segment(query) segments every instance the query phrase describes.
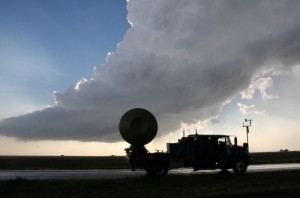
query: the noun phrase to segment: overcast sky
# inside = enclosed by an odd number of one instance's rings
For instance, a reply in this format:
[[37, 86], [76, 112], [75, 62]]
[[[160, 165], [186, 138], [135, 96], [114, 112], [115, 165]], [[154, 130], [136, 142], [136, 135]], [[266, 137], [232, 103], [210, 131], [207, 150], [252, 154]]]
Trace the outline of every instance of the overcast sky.
[[0, 1], [0, 92], [0, 142], [4, 147], [0, 149], [0, 154], [9, 155], [100, 155], [123, 154], [123, 150], [128, 144], [123, 141], [118, 131], [118, 122], [123, 113], [134, 107], [141, 107], [150, 110], [156, 116], [159, 126], [158, 137], [147, 146], [151, 149], [165, 149], [166, 142], [176, 142], [181, 136], [183, 128], [188, 133], [217, 133], [235, 135], [239, 138], [239, 143], [245, 142], [245, 129], [241, 126], [245, 118], [253, 119], [249, 143], [252, 151], [276, 151], [280, 149], [299, 150], [300, 147], [296, 140], [299, 135], [299, 106], [300, 92], [298, 87], [300, 80], [300, 2], [296, 0], [232, 1], [221, 1], [177, 0], [161, 1], [131, 0], [127, 2], [119, 0], [97, 1], [93, 0], [85, 1]]

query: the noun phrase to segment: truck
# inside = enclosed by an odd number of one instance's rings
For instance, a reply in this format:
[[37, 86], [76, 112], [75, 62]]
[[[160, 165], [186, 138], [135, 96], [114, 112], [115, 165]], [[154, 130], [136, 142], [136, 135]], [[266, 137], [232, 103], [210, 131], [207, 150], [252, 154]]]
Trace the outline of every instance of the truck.
[[244, 142], [243, 146], [237, 145], [237, 138], [234, 136], [234, 143], [231, 142], [231, 136], [226, 135], [206, 134], [201, 134], [195, 133], [179, 139], [177, 143], [167, 143], [167, 149], [165, 152], [159, 151], [151, 153], [146, 149], [145, 145], [155, 137], [157, 130], [157, 123], [155, 118], [148, 110], [137, 108], [126, 112], [121, 119], [119, 127], [121, 134], [124, 140], [131, 144], [130, 147], [125, 149], [128, 162], [132, 170], [141, 169], [145, 170], [147, 176], [154, 177], [162, 177], [167, 175], [168, 171], [172, 169], [188, 167], [193, 168], [194, 171], [212, 169], [219, 169], [223, 172], [227, 172], [228, 169], [232, 169], [237, 174], [244, 174], [246, 171], [250, 163], [250, 157], [248, 144]]

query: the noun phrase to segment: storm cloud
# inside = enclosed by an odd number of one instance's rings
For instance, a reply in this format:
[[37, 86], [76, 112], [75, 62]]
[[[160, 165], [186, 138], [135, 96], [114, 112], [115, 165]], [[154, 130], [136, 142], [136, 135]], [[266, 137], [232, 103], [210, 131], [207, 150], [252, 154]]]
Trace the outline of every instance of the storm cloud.
[[294, 0], [266, 0], [262, 1], [218, 0], [201, 1], [197, 0], [130, 0], [127, 5], [128, 17], [131, 27], [126, 33], [122, 42], [118, 44], [117, 51], [108, 54], [106, 63], [95, 68], [91, 80], [82, 79], [63, 93], [54, 92], [56, 106], [39, 111], [2, 120], [0, 124], [0, 134], [21, 139], [56, 140], [70, 140], [115, 142], [121, 140], [118, 129], [119, 120], [123, 113], [132, 108], [138, 107], [145, 108], [154, 113], [159, 122], [159, 134], [162, 135], [179, 128], [181, 123], [191, 123], [210, 118], [219, 114], [225, 102], [248, 88], [255, 76], [271, 71], [289, 70], [300, 62], [300, 1]]

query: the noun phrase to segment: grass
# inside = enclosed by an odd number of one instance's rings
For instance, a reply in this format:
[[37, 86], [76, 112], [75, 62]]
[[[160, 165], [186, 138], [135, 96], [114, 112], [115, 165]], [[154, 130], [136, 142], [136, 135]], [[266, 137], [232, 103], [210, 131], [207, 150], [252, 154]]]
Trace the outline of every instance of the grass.
[[[126, 162], [125, 157], [121, 156], [94, 157], [68, 156], [0, 156], [0, 170], [20, 170], [29, 169], [33, 170], [42, 169], [68, 169], [72, 170], [77, 169], [124, 169], [129, 168]], [[253, 158], [253, 164], [281, 163], [300, 163], [300, 151], [296, 151], [292, 152], [273, 152], [255, 153], [251, 153], [251, 157]]]
[[251, 157], [252, 157], [254, 161], [252, 162], [255, 164], [263, 164], [282, 163], [300, 163], [300, 152], [298, 151], [291, 151], [287, 152], [267, 152], [255, 153], [251, 153]]
[[107, 180], [57, 180], [35, 181], [28, 181], [21, 178], [8, 181], [0, 181], [0, 198], [11, 197], [17, 198], [38, 197], [49, 197], [53, 198], [64, 197], [92, 197], [120, 197], [124, 198], [129, 197], [135, 197], [144, 198], [153, 197], [157, 198], [162, 197], [227, 197], [262, 197], [266, 198], [271, 197], [299, 197], [300, 193], [300, 169], [293, 171], [272, 172], [260, 173], [249, 173], [244, 175], [226, 174], [209, 174], [199, 175], [177, 176], [168, 176], [164, 178], [138, 178]]
[[129, 167], [126, 162], [125, 157], [115, 156], [100, 157], [96, 157], [86, 156], [88, 157], [80, 156], [2, 156], [0, 159], [0, 170], [22, 170], [26, 169], [30, 170], [45, 169], [67, 169], [71, 170], [78, 169], [124, 169]]

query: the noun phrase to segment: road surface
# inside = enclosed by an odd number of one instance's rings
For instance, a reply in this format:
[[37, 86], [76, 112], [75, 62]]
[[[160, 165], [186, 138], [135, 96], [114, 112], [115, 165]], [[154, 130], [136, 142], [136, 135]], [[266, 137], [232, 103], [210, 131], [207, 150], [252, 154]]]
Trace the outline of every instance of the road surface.
[[[114, 179], [124, 178], [143, 177], [145, 174], [145, 172], [140, 170], [132, 172], [132, 171], [127, 169], [115, 170], [109, 169], [107, 170], [10, 170], [0, 171], [0, 180], [10, 180], [20, 178], [30, 180], [47, 180], [58, 179], [62, 180], [67, 179]], [[273, 171], [294, 170], [300, 170], [300, 163], [291, 163], [287, 164], [275, 164], [253, 165], [249, 165], [247, 172], [269, 172]], [[220, 172], [220, 170], [204, 170], [194, 171], [190, 168], [184, 168], [180, 169], [175, 169], [169, 171], [168, 175], [184, 175], [207, 174], [216, 174]]]

